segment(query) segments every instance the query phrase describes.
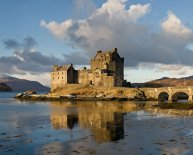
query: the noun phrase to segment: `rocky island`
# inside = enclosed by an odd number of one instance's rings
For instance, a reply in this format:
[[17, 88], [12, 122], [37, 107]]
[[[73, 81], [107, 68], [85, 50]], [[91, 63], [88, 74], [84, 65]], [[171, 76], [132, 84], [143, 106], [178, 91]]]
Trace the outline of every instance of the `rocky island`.
[[119, 55], [117, 48], [114, 49], [109, 51], [97, 51], [95, 56], [91, 60], [90, 64], [90, 68], [83, 67], [83, 69], [76, 70], [72, 64], [64, 65], [62, 66], [54, 65], [50, 74], [51, 76], [51, 89], [50, 93], [37, 95], [34, 91], [27, 91], [27, 92], [19, 94], [15, 97], [21, 99], [40, 100], [101, 100], [149, 100], [168, 100], [169, 102], [178, 101], [179, 96], [186, 99], [192, 103], [193, 87], [189, 86], [179, 87], [171, 87], [149, 88], [129, 88], [129, 83], [124, 78], [124, 58]]
[[96, 54], [89, 64], [91, 64], [90, 69], [84, 68], [77, 71], [72, 64], [60, 66], [54, 65], [51, 72], [51, 89], [50, 93], [43, 95], [39, 95], [27, 92], [23, 94], [17, 95], [17, 98], [28, 99], [33, 99], [50, 100], [54, 99], [59, 100], [69, 99], [82, 100], [115, 100], [113, 99], [123, 100], [144, 99], [144, 93], [138, 89], [134, 88], [125, 88], [128, 86], [128, 82], [124, 78], [124, 58], [119, 55], [117, 48], [109, 51], [97, 51]]
[[15, 97], [21, 99], [40, 100], [87, 100], [145, 100], [145, 97], [143, 92], [136, 88], [113, 87], [104, 87], [88, 85], [77, 85], [79, 84], [69, 85], [68, 84], [63, 88], [58, 88], [49, 93], [45, 94], [37, 94], [32, 91], [28, 91], [24, 93], [20, 93]]

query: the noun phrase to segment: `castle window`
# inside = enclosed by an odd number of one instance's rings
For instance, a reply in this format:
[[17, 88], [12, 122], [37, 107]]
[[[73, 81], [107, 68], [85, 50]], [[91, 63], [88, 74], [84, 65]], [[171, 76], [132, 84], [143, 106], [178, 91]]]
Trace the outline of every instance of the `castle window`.
[[58, 73], [59, 75], [59, 72]]
[[59, 77], [58, 78], [59, 80]]
[[53, 79], [54, 81], [54, 76]]
[[62, 78], [63, 80], [63, 77]]

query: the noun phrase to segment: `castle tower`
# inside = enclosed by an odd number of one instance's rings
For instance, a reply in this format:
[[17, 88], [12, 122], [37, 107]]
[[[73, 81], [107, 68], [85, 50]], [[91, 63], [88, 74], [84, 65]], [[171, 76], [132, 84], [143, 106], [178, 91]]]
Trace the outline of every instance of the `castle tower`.
[[[119, 53], [117, 52], [117, 48], [114, 48], [114, 49], [110, 51], [106, 51], [102, 52], [103, 51], [97, 51], [97, 52], [96, 56], [92, 59], [91, 60], [91, 68], [92, 72], [95, 72], [97, 70], [101, 70], [104, 76], [105, 75], [109, 77], [105, 77], [102, 79], [106, 80], [105, 84], [103, 85], [116, 86], [122, 86], [124, 79], [124, 58], [120, 57]], [[112, 83], [107, 84], [108, 80], [110, 80], [110, 76], [113, 76], [111, 80]]]
[[51, 90], [54, 90], [55, 88], [62, 87], [67, 84], [72, 84], [77, 83], [78, 80], [77, 75], [77, 70], [75, 70], [72, 64], [68, 64], [70, 65], [57, 66], [59, 65], [54, 65], [51, 73]]

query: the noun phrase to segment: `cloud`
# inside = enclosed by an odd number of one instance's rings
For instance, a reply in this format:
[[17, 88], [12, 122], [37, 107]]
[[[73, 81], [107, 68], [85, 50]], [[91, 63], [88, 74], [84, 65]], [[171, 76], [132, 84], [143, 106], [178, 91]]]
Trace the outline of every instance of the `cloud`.
[[[58, 24], [57, 22], [53, 21], [47, 24], [43, 19], [40, 23], [41, 26], [46, 28], [50, 30], [51, 32], [52, 30], [52, 33], [60, 39], [63, 39], [67, 37], [67, 33], [66, 35], [65, 32], [67, 32], [70, 27], [72, 27], [73, 23], [72, 24], [72, 20], [68, 20], [62, 23]], [[63, 33], [61, 33], [62, 31]]]
[[[125, 8], [125, 1], [115, 0], [110, 0], [105, 3], [93, 14], [85, 20], [77, 20], [75, 21], [71, 19], [65, 21], [61, 23], [58, 23], [54, 21], [47, 23], [42, 20], [40, 25], [43, 27], [48, 29], [52, 34], [58, 38], [63, 40], [68, 43], [73, 47], [81, 48], [86, 53], [82, 53], [89, 56], [93, 56], [95, 52], [99, 49], [110, 49], [116, 46], [121, 50], [127, 45], [131, 45], [136, 42], [143, 40], [146, 35], [145, 26], [137, 24], [133, 21], [134, 17], [136, 19], [142, 17], [142, 13], [136, 17], [131, 13], [133, 8], [143, 8], [143, 5], [137, 5], [127, 10]], [[148, 11], [149, 4], [145, 5], [146, 11]], [[127, 52], [129, 48], [128, 47], [126, 51], [125, 48], [123, 52]], [[144, 16], [147, 12], [143, 11]], [[130, 53], [133, 55], [135, 53]]]
[[129, 11], [128, 10], [129, 18], [131, 18], [129, 19], [136, 20], [142, 17], [150, 11], [150, 4], [140, 5], [142, 4], [138, 4], [136, 5], [131, 5]]
[[173, 12], [169, 11], [167, 17], [161, 22], [160, 27], [160, 31], [156, 32], [152, 32], [151, 27], [139, 21], [139, 19], [147, 15], [150, 11], [151, 4], [141, 4], [131, 5], [127, 10], [126, 4], [127, 0], [108, 0], [99, 8], [87, 18], [83, 20], [77, 20], [69, 19], [60, 23], [53, 21], [47, 22], [43, 20], [41, 22], [41, 27], [48, 29], [53, 35], [75, 48], [81, 49], [83, 55], [89, 56], [90, 58], [94, 56], [96, 51], [100, 49], [105, 50], [111, 49], [117, 47], [120, 53], [120, 55], [125, 57], [125, 65], [131, 67], [137, 66], [141, 63], [151, 63], [172, 64], [176, 64], [193, 65], [193, 54], [191, 50], [186, 48], [188, 44], [193, 43], [193, 37], [192, 30], [184, 25], [182, 22]]
[[33, 47], [37, 45], [37, 43], [33, 38], [29, 36], [29, 37], [24, 38], [23, 41], [22, 45], [20, 46], [23, 46], [25, 50], [29, 50], [33, 49]]
[[21, 46], [19, 44], [16, 40], [12, 39], [6, 39], [8, 40], [3, 40], [3, 42], [6, 48], [9, 49], [15, 49]]
[[193, 72], [193, 67], [191, 66], [179, 65], [181, 64], [175, 65], [177, 64], [173, 65], [174, 64], [170, 65], [161, 64], [157, 67], [156, 71], [159, 72], [169, 72], [172, 74], [170, 75], [177, 76], [181, 76], [188, 75], [188, 74]]
[[50, 73], [45, 73], [37, 74], [33, 75], [35, 74], [28, 74], [28, 73], [24, 75], [20, 74], [15, 74], [12, 76], [19, 78], [23, 79], [23, 78], [33, 81], [38, 81], [44, 85], [49, 86], [50, 86]]
[[81, 52], [72, 52], [70, 53], [64, 53], [63, 55], [65, 63], [70, 64], [76, 62], [76, 65], [79, 65], [91, 63], [88, 61], [90, 61], [88, 57], [84, 55], [81, 54]]
[[1, 57], [0, 58], [0, 72], [3, 73], [16, 73], [23, 74], [16, 66], [20, 65], [21, 64], [21, 60], [14, 56], [9, 56], [7, 57], [3, 56]]
[[163, 73], [161, 74], [169, 75], [171, 77], [181, 77], [188, 76], [192, 75], [193, 70], [193, 66], [189, 66], [181, 64], [167, 64], [155, 63], [157, 64], [151, 63], [141, 63], [138, 67], [138, 69], [145, 70], [145, 69], [150, 70], [156, 72], [153, 74], [158, 74]]
[[[3, 40], [6, 49], [7, 48], [13, 50], [13, 55], [11, 56], [1, 56], [0, 59], [0, 71], [1, 73], [14, 74], [18, 74], [22, 75], [27, 74], [37, 75], [42, 74], [49, 72], [50, 72], [52, 65], [57, 64], [61, 65], [64, 64], [71, 62], [71, 63], [75, 62], [72, 60], [76, 59], [76, 64], [80, 64], [79, 62], [83, 63], [85, 61], [86, 57], [81, 55], [79, 52], [69, 53], [70, 54], [65, 54], [60, 58], [58, 58], [52, 55], [46, 55], [36, 49], [37, 43], [32, 37], [25, 37], [22, 42], [18, 42], [18, 41], [13, 39], [9, 39]], [[75, 57], [78, 56], [78, 58]]]
[[85, 18], [89, 16], [91, 14], [96, 11], [96, 7], [94, 2], [92, 1], [94, 0], [73, 0], [74, 2], [74, 10], [73, 10], [75, 18]]
[[162, 22], [161, 26], [164, 32], [165, 31], [167, 33], [182, 36], [180, 37], [188, 36], [192, 35], [192, 30], [191, 30], [185, 26], [183, 24], [181, 20], [171, 11], [168, 12], [168, 16], [163, 23]]
[[15, 49], [13, 50], [17, 49], [17, 50], [22, 48], [26, 50], [33, 49], [31, 48], [37, 45], [37, 43], [32, 37], [28, 36], [29, 37], [24, 38], [22, 43], [19, 43], [17, 40], [13, 39], [4, 39], [3, 42], [5, 46], [5, 48], [10, 49]]

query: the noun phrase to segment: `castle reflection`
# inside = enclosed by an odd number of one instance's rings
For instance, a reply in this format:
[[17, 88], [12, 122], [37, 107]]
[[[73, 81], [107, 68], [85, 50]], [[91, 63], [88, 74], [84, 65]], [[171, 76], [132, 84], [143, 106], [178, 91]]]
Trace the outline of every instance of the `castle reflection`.
[[73, 129], [75, 126], [79, 126], [80, 128], [89, 129], [93, 135], [95, 141], [99, 143], [103, 142], [116, 141], [124, 138], [124, 116], [126, 112], [136, 111], [138, 107], [136, 106], [138, 105], [128, 102], [83, 102], [80, 101], [76, 102], [52, 102], [50, 105], [51, 110], [51, 114], [50, 119], [51, 119], [51, 123], [54, 129], [58, 129], [65, 128]]

